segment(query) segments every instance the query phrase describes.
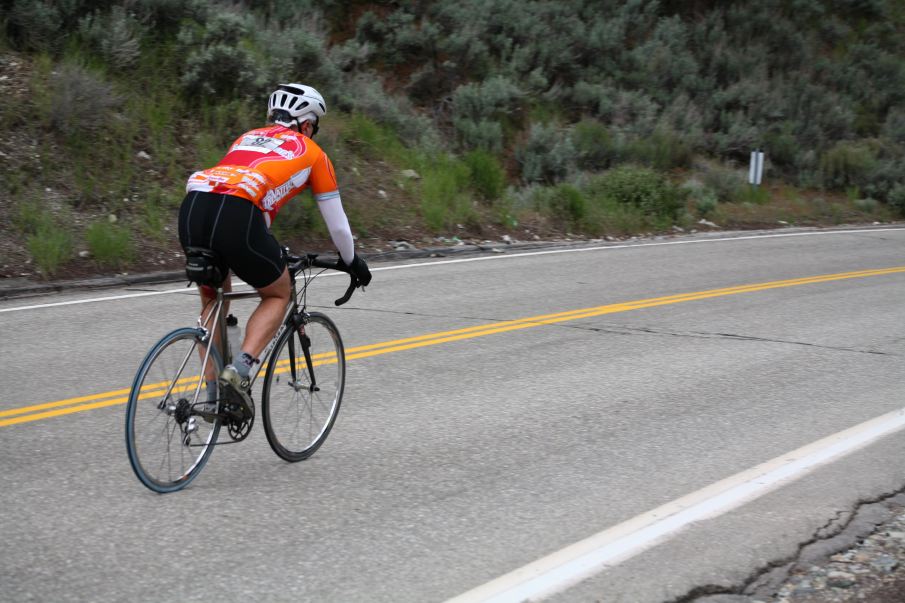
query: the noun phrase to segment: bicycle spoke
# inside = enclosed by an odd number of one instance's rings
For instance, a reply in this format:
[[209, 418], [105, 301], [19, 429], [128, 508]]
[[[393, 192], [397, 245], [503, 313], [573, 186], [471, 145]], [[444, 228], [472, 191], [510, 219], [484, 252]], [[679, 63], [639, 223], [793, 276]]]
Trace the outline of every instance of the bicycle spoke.
[[[127, 444], [132, 465], [139, 479], [148, 487], [161, 493], [181, 488], [191, 480], [203, 466], [210, 454], [220, 428], [219, 418], [210, 423], [193, 416], [194, 404], [203, 400], [195, 394], [206, 394], [202, 358], [206, 350], [199, 342], [199, 331], [192, 329], [180, 329], [165, 337], [152, 351], [141, 367], [131, 393], [127, 410]], [[220, 362], [214, 354], [210, 354], [208, 361], [215, 374]]]
[[323, 315], [312, 313], [304, 324], [303, 334], [294, 328], [281, 339], [269, 360], [263, 393], [262, 404], [268, 440], [275, 451], [284, 459], [294, 461], [309, 457], [325, 440], [337, 416], [342, 396], [345, 366], [341, 340], [333, 324]]

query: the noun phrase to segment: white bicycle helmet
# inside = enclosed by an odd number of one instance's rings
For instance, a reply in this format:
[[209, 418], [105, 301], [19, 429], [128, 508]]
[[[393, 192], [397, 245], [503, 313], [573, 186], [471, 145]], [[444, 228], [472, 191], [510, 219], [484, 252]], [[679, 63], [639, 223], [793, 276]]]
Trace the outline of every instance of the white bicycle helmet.
[[321, 94], [312, 87], [296, 83], [282, 84], [269, 96], [268, 111], [268, 121], [288, 127], [295, 125], [300, 127], [304, 121], [313, 121], [314, 133], [317, 133], [319, 118], [326, 114], [325, 102]]

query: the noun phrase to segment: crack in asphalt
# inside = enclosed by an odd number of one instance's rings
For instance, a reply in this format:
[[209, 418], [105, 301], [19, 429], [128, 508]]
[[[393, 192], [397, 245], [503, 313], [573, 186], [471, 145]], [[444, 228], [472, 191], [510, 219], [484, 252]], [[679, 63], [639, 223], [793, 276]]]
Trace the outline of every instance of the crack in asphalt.
[[[817, 528], [812, 537], [798, 544], [794, 553], [772, 561], [755, 569], [739, 583], [729, 586], [714, 584], [708, 584], [695, 587], [683, 595], [670, 600], [664, 603], [692, 603], [704, 597], [719, 595], [736, 595], [758, 598], [771, 597], [792, 572], [808, 547], [828, 541], [841, 535], [846, 531], [866, 508], [881, 504], [888, 500], [905, 493], [905, 485], [892, 491], [856, 501], [849, 510], [839, 511], [823, 525]], [[824, 551], [819, 557], [828, 557], [852, 546], [853, 542], [865, 534], [852, 534], [851, 539], [841, 543], [831, 551]], [[871, 527], [865, 531], [869, 534], [886, 520], [869, 520]]]
[[[854, 237], [859, 238], [868, 239], [872, 241], [880, 240], [881, 241], [897, 243], [894, 239], [887, 236], [864, 236], [860, 233], [851, 233]], [[875, 231], [869, 231], [872, 232], [880, 232], [880, 230]]]
[[883, 351], [816, 344], [815, 343], [762, 337], [730, 333], [699, 331], [676, 331], [643, 327], [612, 326], [606, 327], [592, 327], [584, 325], [558, 325], [568, 328], [614, 334], [629, 335], [637, 333], [680, 337], [710, 339], [727, 339], [806, 346], [829, 350], [888, 356], [898, 356], [898, 354]]
[[[598, 327], [576, 324], [566, 324], [560, 323], [552, 324], [539, 321], [529, 321], [525, 320], [524, 323], [586, 331], [619, 335], [645, 334], [678, 337], [709, 339], [725, 339], [804, 346], [827, 350], [886, 356], [900, 356], [895, 353], [876, 350], [824, 345], [808, 342], [770, 338], [731, 333], [699, 331], [677, 331], [647, 327], [634, 327], [619, 325], [613, 325]], [[519, 319], [492, 317], [468, 316], [457, 316], [445, 314], [434, 314], [409, 311], [350, 307], [343, 310], [359, 310], [363, 311], [416, 317], [474, 321], [490, 323], [506, 322]], [[325, 309], [331, 309], [330, 306], [308, 305], [312, 308]]]

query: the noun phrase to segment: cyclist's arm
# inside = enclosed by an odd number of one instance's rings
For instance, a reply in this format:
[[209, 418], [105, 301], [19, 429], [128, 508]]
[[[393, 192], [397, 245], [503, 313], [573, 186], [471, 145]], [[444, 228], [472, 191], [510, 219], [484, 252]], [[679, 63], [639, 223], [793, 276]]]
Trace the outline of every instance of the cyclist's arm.
[[338, 250], [342, 259], [347, 265], [351, 265], [355, 255], [354, 250], [354, 243], [349, 223], [343, 208], [334, 170], [331, 162], [325, 153], [321, 152], [320, 156], [312, 167], [310, 178], [312, 192], [334, 243]]
[[318, 207], [324, 219], [331, 237], [343, 260], [347, 265], [351, 264], [354, 258], [354, 243], [350, 226], [342, 205], [341, 199], [338, 191], [315, 196]]

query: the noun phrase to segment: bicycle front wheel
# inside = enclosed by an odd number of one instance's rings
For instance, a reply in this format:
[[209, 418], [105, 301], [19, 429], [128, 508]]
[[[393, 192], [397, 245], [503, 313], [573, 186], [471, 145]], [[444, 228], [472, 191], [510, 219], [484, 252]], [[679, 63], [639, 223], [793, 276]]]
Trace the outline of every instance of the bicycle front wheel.
[[[213, 348], [208, 355], [201, 329], [183, 328], [172, 332], [161, 339], [150, 351], [137, 372], [130, 394], [126, 411], [126, 443], [131, 464], [136, 475], [143, 484], [155, 492], [166, 493], [182, 489], [197, 476], [209, 458], [217, 439], [221, 423], [219, 418], [205, 419], [195, 414], [198, 410], [216, 413], [219, 390], [210, 399], [204, 376], [214, 376], [213, 383], [222, 368], [219, 356]], [[207, 367], [201, 365], [206, 355]]]
[[316, 312], [299, 316], [298, 328], [291, 326], [281, 335], [267, 365], [262, 394], [262, 412], [267, 439], [276, 454], [289, 462], [301, 461], [312, 455], [325, 441], [337, 417], [343, 395], [345, 375], [345, 359], [343, 345], [336, 325], [325, 315]]

